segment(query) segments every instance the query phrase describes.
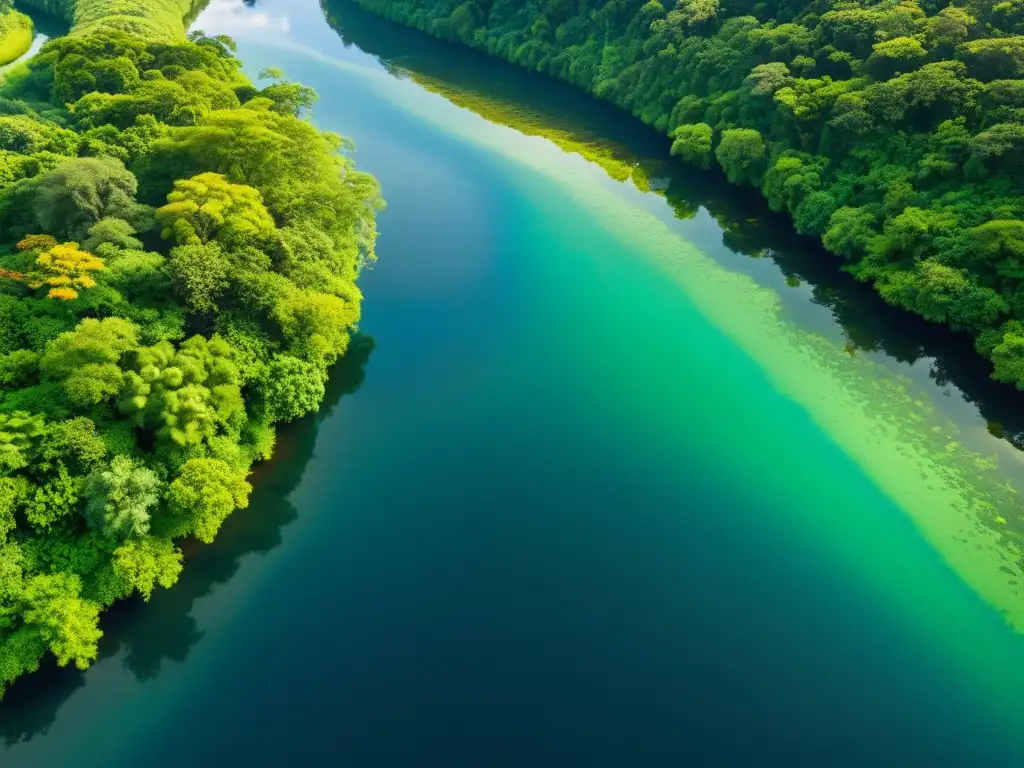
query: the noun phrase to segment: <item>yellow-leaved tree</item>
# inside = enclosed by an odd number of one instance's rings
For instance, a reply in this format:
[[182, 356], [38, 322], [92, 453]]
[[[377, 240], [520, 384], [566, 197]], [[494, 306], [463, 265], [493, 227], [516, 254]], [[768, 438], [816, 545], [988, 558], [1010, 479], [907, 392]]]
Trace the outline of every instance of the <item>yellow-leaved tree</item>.
[[27, 275], [27, 283], [31, 288], [49, 287], [47, 298], [63, 300], [71, 300], [78, 297], [78, 290], [95, 286], [96, 282], [91, 274], [104, 268], [104, 261], [93, 254], [81, 249], [78, 243], [69, 242], [61, 244], [54, 244], [42, 251], [36, 259], [33, 270]]

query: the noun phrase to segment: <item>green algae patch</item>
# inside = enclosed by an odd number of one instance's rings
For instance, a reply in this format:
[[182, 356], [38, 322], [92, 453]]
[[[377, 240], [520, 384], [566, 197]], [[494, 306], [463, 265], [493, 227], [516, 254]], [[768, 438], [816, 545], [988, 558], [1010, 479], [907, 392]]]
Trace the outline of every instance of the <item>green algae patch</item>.
[[27, 15], [12, 10], [0, 14], [0, 66], [8, 64], [23, 56], [30, 48], [33, 40], [33, 25], [31, 20]]

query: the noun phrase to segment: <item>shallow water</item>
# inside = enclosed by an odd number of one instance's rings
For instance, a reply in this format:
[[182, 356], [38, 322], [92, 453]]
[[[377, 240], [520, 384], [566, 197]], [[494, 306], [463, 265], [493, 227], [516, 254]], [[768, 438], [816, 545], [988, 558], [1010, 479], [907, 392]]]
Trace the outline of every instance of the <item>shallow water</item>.
[[[986, 429], [986, 421], [1012, 422], [1013, 397], [985, 382], [956, 340], [923, 328], [919, 343], [887, 326], [915, 327], [833, 272], [825, 258], [745, 195], [664, 162], [662, 140], [570, 90], [390, 25], [341, 2], [330, 6], [334, 30], [313, 0], [266, 0], [254, 8], [216, 1], [195, 26], [236, 36], [248, 72], [274, 65], [319, 91], [315, 121], [356, 139], [359, 166], [379, 176], [390, 207], [380, 216], [380, 264], [363, 278], [365, 341], [336, 373], [325, 410], [283, 434], [279, 458], [260, 470], [252, 506], [231, 519], [215, 545], [192, 550], [180, 584], [145, 604], [124, 605], [107, 616], [101, 662], [86, 673], [49, 669], [15, 687], [0, 710], [4, 765], [359, 765], [683, 765], [1010, 765], [1024, 758], [1018, 699], [1024, 678], [1017, 554], [993, 522], [996, 511], [1016, 526], [1017, 451]], [[934, 372], [962, 370], [953, 382]]]

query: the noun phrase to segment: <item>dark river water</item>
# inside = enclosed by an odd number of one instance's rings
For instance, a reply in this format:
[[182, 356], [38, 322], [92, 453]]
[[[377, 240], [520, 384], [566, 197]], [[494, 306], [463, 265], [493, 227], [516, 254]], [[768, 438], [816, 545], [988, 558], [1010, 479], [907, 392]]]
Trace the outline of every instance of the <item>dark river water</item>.
[[314, 121], [355, 139], [357, 163], [380, 178], [389, 207], [380, 217], [379, 264], [360, 282], [366, 296], [361, 341], [335, 372], [323, 411], [283, 431], [276, 460], [258, 469], [252, 506], [230, 519], [213, 546], [191, 546], [180, 584], [145, 603], [119, 605], [104, 618], [100, 661], [86, 673], [49, 667], [14, 687], [0, 709], [3, 766], [578, 766], [783, 765], [1006, 766], [1024, 764], [1024, 603], [1019, 552], [1004, 533], [1024, 523], [1015, 488], [1022, 487], [1020, 397], [990, 382], [965, 342], [888, 309], [752, 196], [668, 162], [666, 140], [582, 93], [373, 18], [347, 2], [215, 0], [195, 27], [236, 37], [248, 73], [273, 65], [320, 92]]

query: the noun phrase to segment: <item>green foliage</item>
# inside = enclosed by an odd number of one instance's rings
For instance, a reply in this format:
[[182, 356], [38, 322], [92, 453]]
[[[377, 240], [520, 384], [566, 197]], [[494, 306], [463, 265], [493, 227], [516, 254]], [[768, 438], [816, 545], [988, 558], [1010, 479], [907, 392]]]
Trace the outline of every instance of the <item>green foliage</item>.
[[313, 364], [286, 354], [275, 355], [265, 369], [258, 383], [258, 392], [268, 421], [290, 421], [317, 410], [325, 394], [326, 375], [323, 369]]
[[6, 65], [23, 55], [29, 50], [33, 36], [33, 27], [32, 20], [27, 16], [14, 10], [11, 4], [8, 2], [0, 7], [0, 65]]
[[709, 168], [711, 163], [712, 141], [713, 130], [705, 122], [688, 125], [680, 125], [673, 134], [675, 138], [671, 150], [671, 154], [681, 156], [685, 161], [703, 168]]
[[138, 328], [131, 322], [120, 318], [113, 317], [100, 320], [89, 318], [82, 320], [74, 330], [62, 334], [47, 345], [46, 351], [40, 361], [40, 369], [45, 377], [61, 384], [67, 399], [73, 406], [85, 407], [97, 405], [117, 394], [124, 380], [124, 373], [120, 365], [121, 357], [138, 347]]
[[90, 418], [76, 417], [48, 425], [37, 453], [37, 459], [41, 467], [49, 469], [62, 465], [79, 474], [86, 473], [94, 468], [107, 457], [107, 447], [95, 424]]
[[242, 474], [221, 460], [206, 458], [190, 460], [184, 464], [179, 475], [169, 486], [166, 498], [174, 535], [191, 534], [204, 543], [212, 542], [224, 519], [235, 509], [247, 507], [251, 487]]
[[759, 178], [765, 156], [765, 144], [759, 132], [751, 129], [730, 129], [723, 132], [721, 140], [715, 152], [717, 160], [731, 182], [740, 183], [747, 181], [754, 182]]
[[174, 182], [174, 191], [167, 195], [168, 204], [156, 211], [157, 219], [163, 228], [162, 237], [180, 244], [201, 245], [216, 239], [227, 247], [240, 247], [246, 245], [260, 246], [270, 237], [275, 228], [273, 220], [264, 205], [259, 191], [246, 185], [229, 183], [222, 174], [205, 173]]
[[85, 669], [97, 654], [97, 643], [102, 634], [98, 627], [99, 606], [80, 597], [82, 585], [78, 576], [66, 573], [36, 575], [27, 581], [20, 597], [24, 607], [22, 617], [26, 627], [33, 629], [54, 655], [59, 665], [65, 666], [72, 661], [79, 669]]
[[0, 415], [0, 473], [8, 473], [28, 465], [33, 455], [35, 446], [44, 431], [43, 417], [39, 414], [31, 414], [21, 411]]
[[56, 474], [39, 486], [36, 486], [25, 501], [24, 512], [27, 522], [38, 531], [46, 532], [66, 518], [74, 515], [80, 497], [81, 483], [79, 478], [71, 475], [64, 466], [58, 466]]
[[136, 250], [142, 248], [142, 242], [135, 237], [136, 231], [134, 225], [123, 219], [109, 216], [99, 220], [88, 229], [87, 236], [82, 245], [84, 250], [95, 253], [102, 245], [108, 244], [124, 250]]
[[151, 510], [160, 500], [160, 482], [155, 473], [131, 458], [120, 455], [115, 457], [108, 468], [94, 470], [87, 478], [84, 488], [86, 518], [91, 528], [109, 539], [141, 538], [149, 532]]
[[250, 465], [271, 455], [277, 422], [314, 411], [324, 395], [326, 366], [346, 351], [362, 298], [354, 283], [362, 266], [374, 258], [375, 214], [381, 204], [376, 180], [354, 168], [341, 137], [322, 133], [302, 118], [316, 98], [313, 91], [269, 71], [270, 83], [260, 91], [241, 75], [231, 39], [184, 33], [183, 18], [200, 0], [27, 0], [28, 5], [71, 21], [71, 35], [50, 41], [19, 73], [0, 84], [0, 241], [0, 395], [0, 694], [13, 679], [37, 668], [44, 652], [83, 668], [96, 657], [98, 611], [119, 599], [173, 585], [183, 565], [178, 537], [212, 541], [227, 514], [248, 504]]
[[196, 335], [176, 349], [170, 342], [161, 342], [151, 347], [138, 349], [132, 369], [127, 372], [118, 408], [140, 427], [152, 430], [156, 438], [170, 447], [184, 447], [197, 446], [221, 433], [236, 434], [244, 418], [245, 412], [239, 386], [240, 378], [239, 371], [231, 359], [231, 350], [228, 344], [217, 336], [209, 340]]
[[44, 231], [62, 238], [72, 239], [86, 236], [92, 227], [107, 217], [127, 219], [135, 213], [136, 178], [118, 159], [109, 158], [80, 158], [62, 162], [40, 180], [34, 207], [36, 219]]
[[151, 536], [125, 541], [114, 551], [111, 564], [113, 577], [118, 581], [120, 596], [125, 596], [137, 590], [147, 602], [158, 585], [167, 589], [176, 582], [182, 568], [182, 553], [169, 539]]
[[176, 294], [191, 312], [202, 314], [216, 311], [218, 307], [218, 300], [229, 284], [230, 263], [218, 242], [196, 243], [181, 245], [173, 249], [167, 268]]
[[[835, 0], [806, 3], [686, 0], [675, 3], [581, 0], [577, 3], [463, 2], [459, 0], [355, 0], [366, 9], [572, 83], [628, 111], [673, 138], [672, 154], [706, 169], [713, 156], [731, 182], [759, 187], [773, 210], [790, 213], [798, 231], [818, 237], [860, 279], [871, 282], [887, 301], [954, 329], [989, 339], [1008, 315], [1024, 321], [1024, 8], [1019, 2], [952, 4], [949, 0], [857, 3]], [[1007, 341], [996, 364], [997, 378], [1018, 383], [1006, 358]], [[986, 341], [976, 346], [990, 356], [998, 345]]]

